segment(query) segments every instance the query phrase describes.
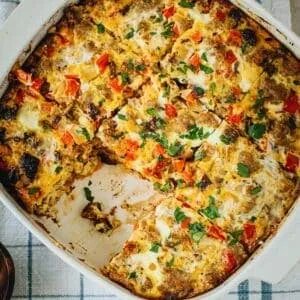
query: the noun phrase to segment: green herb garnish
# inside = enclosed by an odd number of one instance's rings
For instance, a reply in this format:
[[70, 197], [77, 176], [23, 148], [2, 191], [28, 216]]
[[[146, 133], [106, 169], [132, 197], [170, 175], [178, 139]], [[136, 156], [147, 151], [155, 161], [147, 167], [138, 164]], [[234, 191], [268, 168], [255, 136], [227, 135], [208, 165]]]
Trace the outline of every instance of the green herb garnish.
[[171, 183], [169, 181], [167, 182], [163, 185], [160, 186], [160, 191], [167, 193], [167, 192], [171, 191], [172, 187]]
[[172, 256], [172, 259], [166, 263], [166, 265], [169, 269], [170, 268], [174, 265], [175, 258], [176, 257]]
[[208, 62], [208, 60], [206, 52], [203, 52], [202, 56], [201, 54], [201, 59], [207, 62]]
[[164, 87], [163, 91], [163, 95], [161, 96], [165, 97], [169, 96], [170, 92], [170, 87], [168, 84]]
[[134, 70], [135, 66], [134, 65], [133, 59], [132, 58], [128, 60], [127, 64], [127, 68], [130, 70]]
[[126, 116], [124, 114], [120, 114], [119, 112], [118, 117], [121, 121], [122, 120], [127, 121], [128, 120]]
[[94, 199], [93, 195], [92, 197], [92, 193], [91, 191], [88, 187], [84, 187], [84, 191], [85, 197], [87, 201], [92, 202]]
[[132, 272], [129, 274], [129, 278], [132, 279], [136, 279], [137, 277], [137, 273], [136, 272]]
[[154, 17], [153, 23], [159, 23], [163, 21], [163, 17], [162, 13], [158, 13], [158, 15], [155, 19]]
[[140, 71], [138, 72], [145, 70], [146, 69], [146, 65], [144, 64], [140, 64], [135, 67], [136, 71]]
[[146, 110], [147, 114], [148, 114], [153, 117], [157, 117], [158, 116], [158, 112], [157, 111], [155, 108], [150, 108]]
[[239, 242], [241, 235], [242, 237], [243, 231], [244, 230], [235, 230], [237, 231], [229, 232], [228, 234], [230, 239], [229, 241], [229, 245], [234, 245]]
[[176, 142], [173, 144], [169, 145], [167, 151], [168, 155], [172, 156], [172, 157], [176, 156], [182, 151], [184, 146], [179, 143], [180, 142]]
[[121, 77], [122, 83], [123, 85], [131, 83], [130, 82], [129, 74], [125, 72], [123, 73], [121, 73]]
[[254, 139], [259, 139], [264, 135], [266, 130], [266, 126], [263, 124], [258, 123], [250, 126], [248, 130], [248, 135]]
[[152, 252], [158, 253], [159, 249], [161, 246], [161, 244], [157, 242], [153, 242], [155, 243], [152, 243], [150, 250]]
[[157, 133], [149, 131], [147, 132], [141, 132], [140, 135], [142, 139], [144, 139], [149, 138], [154, 140], [161, 144], [166, 150], [168, 147], [168, 141], [165, 135], [161, 135]]
[[62, 171], [63, 167], [61, 166], [57, 166], [55, 169], [55, 173], [58, 174]]
[[182, 7], [185, 8], [193, 8], [195, 5], [195, 3], [191, 1], [184, 0], [180, 0], [178, 4]]
[[186, 182], [182, 179], [178, 179], [177, 182], [177, 187], [179, 188], [183, 187], [183, 186], [185, 183]]
[[183, 61], [182, 61], [180, 62], [179, 63], [179, 67], [176, 69], [179, 71], [185, 74], [186, 74], [188, 70], [191, 70], [193, 73], [195, 70], [194, 66], [190, 65]]
[[79, 130], [77, 130], [77, 133], [79, 133], [83, 135], [86, 139], [88, 141], [92, 140], [91, 139], [91, 137], [87, 129], [86, 128], [82, 128]]
[[214, 95], [214, 94], [216, 90], [216, 83], [214, 82], [213, 81], [210, 85], [210, 90], [213, 95]]
[[243, 177], [247, 178], [245, 177], [250, 177], [250, 170], [248, 166], [242, 163], [238, 163], [237, 165], [237, 169], [239, 176]]
[[203, 214], [208, 218], [212, 220], [217, 218], [221, 216], [220, 215], [218, 211], [218, 209], [215, 204], [215, 198], [213, 196], [209, 196], [209, 206], [207, 208], [199, 210], [198, 212]]
[[260, 191], [261, 193], [262, 188], [263, 187], [259, 185], [251, 189], [250, 193], [252, 194], [250, 195], [257, 195]]
[[34, 195], [40, 192], [40, 188], [38, 187], [32, 187], [28, 189], [28, 194], [30, 195]]
[[189, 225], [189, 233], [191, 236], [193, 240], [193, 241], [198, 242], [202, 239], [205, 234], [205, 230], [203, 225], [201, 223], [197, 222], [196, 222]]
[[232, 143], [233, 142], [232, 137], [226, 135], [222, 135], [221, 134], [220, 139], [224, 144], [228, 145]]
[[177, 207], [174, 212], [174, 216], [176, 221], [178, 224], [182, 221], [187, 218], [183, 211], [178, 207]]
[[193, 125], [186, 134], [179, 136], [182, 138], [193, 140], [199, 139], [202, 140], [208, 137], [211, 134], [208, 132], [204, 133], [204, 131], [203, 127], [198, 127], [197, 125]]
[[134, 34], [134, 30], [132, 27], [129, 32], [124, 36], [126, 38], [124, 39], [129, 39], [133, 38]]
[[104, 33], [105, 31], [105, 26], [101, 23], [100, 22], [97, 26], [97, 29], [98, 33]]
[[198, 96], [203, 96], [205, 92], [205, 90], [201, 87], [195, 87], [195, 89], [194, 89]]
[[207, 75], [208, 74], [213, 73], [213, 69], [209, 67], [202, 64], [200, 66], [200, 70], [204, 71]]
[[196, 152], [194, 157], [195, 161], [201, 161], [205, 158], [206, 154], [205, 151], [198, 151]]
[[171, 23], [165, 22], [164, 21], [163, 28], [163, 32], [162, 30], [161, 34], [164, 38], [168, 38], [173, 36], [173, 30], [174, 22], [169, 22]]

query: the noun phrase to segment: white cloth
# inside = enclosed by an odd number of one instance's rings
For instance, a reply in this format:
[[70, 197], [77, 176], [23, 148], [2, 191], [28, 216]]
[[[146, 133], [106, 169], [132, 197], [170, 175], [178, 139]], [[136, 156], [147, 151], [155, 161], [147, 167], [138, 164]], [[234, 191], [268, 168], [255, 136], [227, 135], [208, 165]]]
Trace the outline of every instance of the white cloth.
[[[85, 278], [63, 262], [53, 254], [26, 230], [0, 203], [0, 240], [7, 248], [11, 254], [14, 260], [16, 272], [16, 282], [13, 297], [15, 299], [66, 299], [101, 299], [106, 300], [114, 298], [119, 299], [115, 296], [110, 294]], [[222, 299], [256, 300], [260, 299], [267, 300], [293, 300], [300, 299], [300, 262], [279, 285], [272, 285], [256, 280], [248, 280], [242, 283], [234, 289]], [[288, 0], [256, 0], [261, 3], [286, 25], [290, 26], [291, 22], [290, 5]], [[17, 5], [19, 0], [0, 0], [0, 26]]]

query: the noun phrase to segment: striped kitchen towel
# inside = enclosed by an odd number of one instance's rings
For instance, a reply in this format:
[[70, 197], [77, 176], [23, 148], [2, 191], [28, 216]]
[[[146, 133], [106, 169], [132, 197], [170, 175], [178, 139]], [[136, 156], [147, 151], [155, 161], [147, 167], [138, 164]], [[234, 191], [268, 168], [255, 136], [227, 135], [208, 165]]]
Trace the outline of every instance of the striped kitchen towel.
[[[16, 272], [16, 282], [13, 297], [13, 299], [71, 299], [78, 300], [101, 299], [105, 300], [112, 299], [120, 299], [108, 291], [100, 288], [95, 283], [91, 282], [63, 262], [53, 254], [19, 223], [4, 207], [0, 202], [0, 240], [7, 248], [11, 254], [14, 260]], [[223, 299], [233, 300], [237, 299], [242, 300], [256, 300], [260, 299], [265, 300], [293, 300], [300, 299], [300, 262], [279, 285], [272, 285], [256, 280], [247, 280], [241, 283], [228, 294], [223, 297]], [[291, 22], [289, 0], [257, 0], [286, 25], [290, 26]], [[20, 0], [0, 0], [0, 26], [11, 12], [18, 4]]]

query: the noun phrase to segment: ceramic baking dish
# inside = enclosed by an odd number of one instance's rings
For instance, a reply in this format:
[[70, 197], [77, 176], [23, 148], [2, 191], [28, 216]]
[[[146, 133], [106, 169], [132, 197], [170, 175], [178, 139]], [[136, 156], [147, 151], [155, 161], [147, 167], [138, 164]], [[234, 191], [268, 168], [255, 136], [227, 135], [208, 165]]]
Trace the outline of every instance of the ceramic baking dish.
[[[138, 178], [121, 167], [105, 165], [88, 179], [79, 180], [74, 183], [73, 200], [68, 197], [63, 198], [58, 204], [59, 214], [58, 213], [59, 226], [51, 220], [30, 215], [20, 207], [16, 201], [0, 186], [0, 199], [9, 210], [39, 239], [51, 250], [63, 260], [106, 290], [118, 295], [123, 299], [139, 299], [127, 290], [114, 283], [99, 273], [99, 268], [121, 249], [123, 243], [129, 236], [131, 227], [126, 222], [109, 237], [102, 235], [89, 225], [89, 222], [79, 217], [80, 212], [86, 203], [81, 191], [90, 178], [94, 183], [92, 189], [102, 201], [105, 209], [109, 210], [112, 206], [120, 206], [123, 200], [130, 202], [137, 202], [150, 198], [154, 193], [151, 184]], [[272, 283], [278, 283], [296, 263], [300, 258], [300, 204], [298, 198], [275, 235], [271, 237], [250, 257], [248, 261], [222, 284], [210, 291], [194, 299], [218, 299], [229, 290], [246, 278], [256, 278]], [[6, 77], [13, 64], [17, 61], [23, 62], [45, 34], [48, 28], [57, 22], [61, 16], [64, 7], [77, 1], [73, 0], [27, 0], [22, 2], [6, 22], [0, 32], [0, 97], [7, 85]], [[230, 0], [237, 5], [273, 34], [300, 59], [300, 39], [293, 33], [252, 0]], [[126, 212], [119, 207], [119, 219], [126, 221]]]

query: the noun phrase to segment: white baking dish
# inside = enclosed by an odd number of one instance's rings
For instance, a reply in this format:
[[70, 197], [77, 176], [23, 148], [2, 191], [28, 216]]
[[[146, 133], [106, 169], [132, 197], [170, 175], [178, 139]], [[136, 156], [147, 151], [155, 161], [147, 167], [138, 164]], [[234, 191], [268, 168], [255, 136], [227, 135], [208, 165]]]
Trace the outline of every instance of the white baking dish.
[[[62, 199], [58, 205], [60, 209], [59, 217], [60, 227], [49, 219], [38, 218], [25, 212], [5, 190], [0, 185], [0, 199], [4, 204], [37, 238], [62, 259], [83, 274], [105, 288], [125, 299], [138, 299], [125, 289], [105, 278], [98, 270], [112, 255], [118, 251], [131, 231], [129, 225], [124, 224], [108, 239], [95, 231], [88, 222], [79, 217], [79, 213], [86, 202], [80, 192], [88, 179], [75, 182], [75, 198], [70, 205], [70, 199]], [[194, 299], [218, 299], [227, 291], [243, 280], [252, 277], [274, 283], [279, 282], [296, 263], [300, 258], [300, 205], [297, 200], [289, 214], [283, 222], [277, 234], [262, 245], [241, 268], [222, 284], [204, 295], [199, 296]], [[0, 96], [7, 86], [6, 77], [13, 64], [18, 60], [22, 62], [44, 35], [48, 27], [55, 23], [60, 17], [64, 7], [76, 0], [27, 0], [22, 2], [9, 18], [0, 31]], [[91, 181], [99, 183], [91, 188], [97, 189], [97, 194], [103, 202], [106, 209], [119, 204], [125, 199], [136, 202], [150, 198], [153, 192], [150, 184], [127, 173], [120, 167], [104, 166], [91, 177]], [[293, 33], [252, 0], [231, 0], [271, 32], [300, 59], [300, 39]], [[125, 212], [119, 209], [119, 217], [124, 220], [126, 216]]]

